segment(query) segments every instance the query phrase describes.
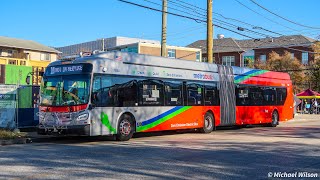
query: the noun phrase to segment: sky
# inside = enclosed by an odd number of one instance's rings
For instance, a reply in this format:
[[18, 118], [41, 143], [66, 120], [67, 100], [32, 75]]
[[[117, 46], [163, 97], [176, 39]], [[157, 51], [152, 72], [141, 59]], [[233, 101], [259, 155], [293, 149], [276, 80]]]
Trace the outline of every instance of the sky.
[[[55, 47], [65, 46], [103, 38], [118, 36], [148, 39], [161, 41], [161, 12], [158, 12], [124, 3], [117, 0], [0, 0], [1, 8], [0, 15], [1, 19], [0, 36], [4, 36], [24, 39], [36, 41], [45, 45]], [[258, 3], [273, 12], [288, 19], [305, 26], [311, 26], [316, 28], [311, 28], [293, 24], [267, 12], [256, 5], [250, 0], [213, 0], [213, 12], [223, 15], [223, 17], [214, 13], [213, 17], [219, 20], [216, 24], [248, 36], [246, 37], [240, 35], [214, 26], [214, 38], [218, 33], [235, 39], [261, 38], [269, 36], [275, 37], [279, 34], [283, 35], [302, 34], [311, 38], [315, 38], [320, 35], [320, 18], [318, 12], [320, 0], [254, 0]], [[171, 15], [168, 15], [167, 34], [167, 45], [185, 46], [193, 42], [206, 39], [206, 24], [201, 22]], [[194, 18], [205, 20], [203, 9], [206, 9], [206, 0], [168, 0], [168, 12], [172, 12]], [[162, 0], [127, 0], [135, 3], [140, 4], [158, 9], [161, 9]], [[263, 34], [253, 34], [247, 31], [238, 31], [236, 27], [240, 27], [259, 32]], [[253, 26], [262, 27], [277, 34], [270, 33], [262, 30], [252, 29]], [[256, 14], [243, 6], [244, 5], [257, 12], [262, 15]], [[239, 20], [248, 24], [238, 23]], [[183, 2], [191, 4], [183, 4]]]

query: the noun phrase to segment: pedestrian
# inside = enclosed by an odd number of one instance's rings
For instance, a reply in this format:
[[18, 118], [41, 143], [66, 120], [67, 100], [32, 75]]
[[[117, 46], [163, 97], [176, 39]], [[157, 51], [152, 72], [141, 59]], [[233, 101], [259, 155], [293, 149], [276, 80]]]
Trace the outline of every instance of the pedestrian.
[[310, 108], [311, 110], [310, 106], [311, 108], [311, 104], [306, 101], [305, 104], [306, 102], [305, 106], [306, 110], [306, 113], [310, 113]]

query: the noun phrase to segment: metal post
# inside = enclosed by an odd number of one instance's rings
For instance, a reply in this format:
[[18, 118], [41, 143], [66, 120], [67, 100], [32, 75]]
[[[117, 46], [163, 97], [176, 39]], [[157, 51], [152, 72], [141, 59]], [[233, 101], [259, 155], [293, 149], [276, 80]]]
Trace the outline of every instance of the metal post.
[[207, 0], [207, 53], [208, 63], [213, 63], [213, 34], [212, 17], [212, 0]]
[[167, 0], [163, 0], [162, 5], [162, 28], [161, 45], [161, 55], [162, 57], [166, 57], [167, 56], [166, 51], [166, 42], [167, 26]]
[[17, 112], [16, 117], [16, 129], [20, 128], [19, 127], [18, 125], [19, 115], [19, 90], [22, 76], [22, 72], [23, 71], [19, 70], [19, 74], [17, 86], [16, 95], [16, 114]]
[[102, 38], [102, 51], [105, 51], [105, 40], [106, 39]]

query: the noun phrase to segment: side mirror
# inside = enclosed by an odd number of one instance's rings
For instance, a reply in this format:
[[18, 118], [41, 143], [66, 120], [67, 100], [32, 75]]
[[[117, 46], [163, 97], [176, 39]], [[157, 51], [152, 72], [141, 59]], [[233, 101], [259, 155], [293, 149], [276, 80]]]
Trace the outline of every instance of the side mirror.
[[95, 105], [93, 104], [89, 104], [88, 109], [89, 110], [91, 110], [95, 108]]
[[26, 84], [28, 84], [29, 86], [30, 82], [30, 78], [32, 78], [28, 75], [26, 78]]

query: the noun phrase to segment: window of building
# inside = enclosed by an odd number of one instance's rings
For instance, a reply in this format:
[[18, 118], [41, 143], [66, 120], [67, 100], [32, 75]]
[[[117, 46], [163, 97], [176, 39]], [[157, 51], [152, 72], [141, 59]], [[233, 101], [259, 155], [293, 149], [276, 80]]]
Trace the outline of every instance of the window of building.
[[120, 51], [125, 52], [131, 52], [138, 53], [138, 47], [134, 46], [132, 47], [128, 47], [120, 49]]
[[207, 57], [202, 57], [202, 62], [208, 62], [208, 61]]
[[291, 53], [291, 58], [294, 59], [295, 58], [294, 53]]
[[201, 62], [200, 56], [200, 52], [198, 52], [200, 51], [196, 52], [196, 61]]
[[2, 56], [2, 49], [0, 49], [0, 56]]
[[302, 55], [302, 64], [308, 64], [308, 58], [309, 60], [308, 56], [309, 58], [308, 52], [303, 52]]
[[12, 57], [13, 55], [13, 50], [7, 50], [7, 56]]
[[260, 55], [260, 58], [259, 58], [261, 62], [266, 62], [267, 58], [266, 55]]
[[235, 56], [222, 56], [222, 64], [228, 66], [234, 66], [235, 64]]
[[21, 59], [20, 64], [21, 65], [26, 65], [26, 61], [22, 61]]
[[174, 49], [168, 49], [168, 57], [171, 58], [176, 58], [176, 50]]
[[243, 67], [248, 67], [251, 63], [252, 65], [254, 61], [254, 57], [252, 56], [245, 56], [243, 60]]
[[8, 63], [12, 65], [16, 65], [16, 60], [9, 60], [9, 62]]
[[48, 53], [41, 53], [40, 56], [40, 60], [50, 60], [50, 54]]

